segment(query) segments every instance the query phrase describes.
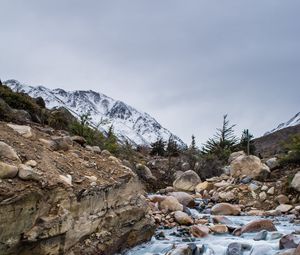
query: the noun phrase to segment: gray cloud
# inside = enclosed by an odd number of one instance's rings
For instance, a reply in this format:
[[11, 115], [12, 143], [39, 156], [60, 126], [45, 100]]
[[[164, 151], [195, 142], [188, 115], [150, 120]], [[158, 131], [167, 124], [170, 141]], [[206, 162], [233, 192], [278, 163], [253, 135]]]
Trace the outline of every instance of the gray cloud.
[[1, 53], [0, 64], [2, 79], [14, 78], [30, 84], [42, 84], [51, 88], [60, 87], [70, 90], [77, 89], [92, 89], [124, 101], [151, 114], [166, 127], [180, 136], [189, 143], [190, 134], [195, 134], [199, 142], [204, 142], [220, 124], [224, 113], [228, 113], [232, 122], [237, 124], [237, 132], [248, 127], [257, 137], [299, 111], [300, 53], [299, 14], [300, 2], [295, 0], [236, 1], [232, 0], [227, 1], [169, 0], [162, 1], [130, 0], [115, 1], [45, 0], [2, 0], [1, 4], [0, 27], [1, 37], [0, 48]]

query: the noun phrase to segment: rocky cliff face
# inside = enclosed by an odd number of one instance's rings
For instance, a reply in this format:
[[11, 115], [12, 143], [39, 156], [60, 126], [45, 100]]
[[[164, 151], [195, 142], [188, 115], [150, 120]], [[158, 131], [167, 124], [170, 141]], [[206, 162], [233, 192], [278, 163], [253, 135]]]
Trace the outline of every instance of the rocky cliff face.
[[38, 127], [32, 128], [10, 125], [0, 122], [1, 141], [0, 146], [0, 172], [1, 176], [0, 185], [0, 254], [7, 255], [18, 254], [22, 255], [91, 254], [113, 254], [119, 250], [149, 239], [153, 233], [153, 225], [147, 214], [147, 207], [143, 195], [143, 188], [136, 176], [130, 169], [122, 165], [121, 161], [104, 151], [100, 155], [98, 150], [88, 151], [74, 141], [80, 141], [52, 130]]

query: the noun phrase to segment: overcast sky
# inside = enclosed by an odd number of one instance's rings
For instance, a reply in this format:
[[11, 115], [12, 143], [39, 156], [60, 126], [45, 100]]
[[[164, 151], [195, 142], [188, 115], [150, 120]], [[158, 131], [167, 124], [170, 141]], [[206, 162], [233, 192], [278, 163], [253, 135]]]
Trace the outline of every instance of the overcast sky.
[[67, 90], [84, 89], [91, 89], [123, 101], [152, 115], [164, 126], [189, 143], [191, 134], [195, 134], [198, 143], [202, 143], [215, 132], [215, 128], [221, 125], [223, 114], [228, 113], [231, 122], [237, 124], [236, 131], [239, 136], [242, 129], [248, 128], [256, 137], [271, 129], [300, 111], [300, 0], [229, 0], [223, 1], [205, 0], [106, 0], [0, 0], [0, 77], [4, 80], [12, 78], [31, 85], [42, 85], [52, 88], [60, 87]]

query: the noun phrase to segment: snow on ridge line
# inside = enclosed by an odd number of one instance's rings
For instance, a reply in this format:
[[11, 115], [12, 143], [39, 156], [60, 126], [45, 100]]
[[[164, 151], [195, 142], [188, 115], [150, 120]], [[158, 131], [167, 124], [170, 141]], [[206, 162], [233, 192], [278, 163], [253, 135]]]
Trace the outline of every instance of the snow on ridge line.
[[270, 131], [267, 132], [263, 135], [265, 136], [267, 135], [275, 132], [282, 129], [293, 126], [300, 125], [300, 113], [299, 111], [296, 115], [286, 122], [281, 123], [275, 128]]
[[69, 110], [77, 119], [82, 113], [91, 112], [92, 124], [97, 125], [101, 119], [107, 120], [110, 122], [100, 127], [107, 132], [111, 124], [113, 124], [116, 135], [123, 142], [128, 139], [131, 142], [136, 145], [148, 145], [160, 138], [167, 140], [171, 135], [180, 146], [185, 146], [185, 143], [181, 139], [159, 124], [153, 117], [146, 113], [135, 109], [135, 108], [121, 101], [112, 98], [100, 93], [91, 90], [83, 91], [85, 90], [67, 91], [59, 88], [51, 89], [41, 86], [36, 87], [28, 85], [22, 84], [16, 80], [8, 80], [3, 83], [15, 91], [23, 92], [28, 94], [33, 97], [42, 97], [45, 101], [47, 107], [50, 108], [63, 106]]

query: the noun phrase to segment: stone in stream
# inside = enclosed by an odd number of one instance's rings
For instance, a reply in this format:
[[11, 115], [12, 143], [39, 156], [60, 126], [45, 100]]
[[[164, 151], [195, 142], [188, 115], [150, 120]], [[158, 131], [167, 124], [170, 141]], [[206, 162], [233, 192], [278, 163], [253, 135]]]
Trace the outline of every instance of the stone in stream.
[[260, 255], [269, 254], [270, 250], [272, 250], [272, 247], [269, 245], [265, 244], [261, 244], [259, 245], [254, 245], [250, 253], [250, 255]]
[[192, 243], [191, 244], [183, 245], [180, 246], [175, 248], [170, 251], [165, 254], [167, 255], [200, 255], [200, 249], [196, 244]]
[[284, 236], [280, 239], [279, 243], [279, 247], [280, 249], [284, 249], [297, 248], [298, 244], [300, 243], [300, 239], [299, 237], [292, 234], [289, 234]]
[[183, 225], [189, 225], [193, 224], [193, 220], [187, 213], [180, 211], [176, 211], [174, 215], [175, 220], [178, 224]]
[[274, 255], [300, 255], [300, 253], [296, 253], [296, 249], [287, 249], [289, 250], [281, 251], [278, 252]]
[[212, 219], [213, 223], [218, 224], [222, 224], [226, 225], [228, 229], [232, 231], [239, 227], [240, 226], [238, 226], [229, 219], [227, 217], [223, 216], [214, 216]]
[[268, 233], [269, 232], [265, 230], [261, 230], [263, 231], [258, 232], [254, 238], [252, 239], [255, 241], [266, 240]]
[[269, 239], [272, 240], [278, 239], [282, 237], [284, 235], [282, 233], [278, 232], [273, 232], [272, 234], [271, 232]]
[[239, 215], [241, 211], [240, 207], [236, 205], [234, 205], [227, 203], [220, 203], [215, 205], [214, 205], [211, 210], [211, 213], [215, 215]]
[[209, 228], [207, 226], [201, 225], [194, 225], [190, 227], [190, 231], [191, 235], [197, 238], [202, 238], [208, 236], [209, 232]]
[[226, 251], [226, 255], [242, 255], [245, 250], [250, 250], [252, 248], [251, 245], [244, 243], [232, 242], [234, 243], [229, 244]]
[[233, 233], [235, 236], [239, 236], [244, 233], [248, 233], [261, 231], [262, 230], [273, 231], [277, 231], [276, 227], [275, 226], [271, 220], [265, 219], [257, 219], [259, 220], [255, 220], [247, 224], [240, 228], [236, 229]]
[[161, 203], [160, 201], [160, 208], [161, 210], [174, 211], [183, 211], [183, 207], [176, 198], [171, 196], [167, 196]]
[[228, 232], [228, 227], [226, 225], [222, 224], [216, 224], [218, 225], [213, 225], [209, 227], [212, 232], [216, 234], [223, 234]]
[[185, 192], [173, 192], [169, 193], [169, 195], [175, 197], [179, 202], [181, 204], [185, 206], [193, 208], [195, 205], [194, 199], [193, 196]]

